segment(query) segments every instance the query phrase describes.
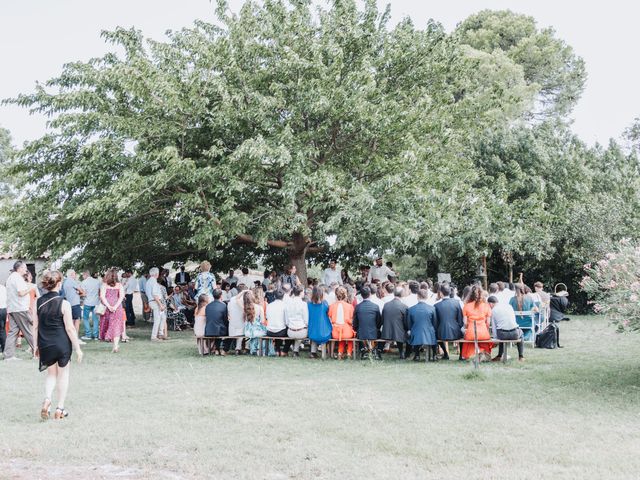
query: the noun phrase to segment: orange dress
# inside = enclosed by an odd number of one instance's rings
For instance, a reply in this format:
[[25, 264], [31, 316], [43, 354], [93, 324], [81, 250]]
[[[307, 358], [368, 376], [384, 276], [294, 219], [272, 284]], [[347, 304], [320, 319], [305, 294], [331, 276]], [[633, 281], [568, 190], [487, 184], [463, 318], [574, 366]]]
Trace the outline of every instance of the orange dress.
[[[354, 338], [355, 335], [352, 326], [353, 321], [354, 307], [350, 304], [344, 301], [338, 301], [329, 306], [328, 315], [332, 324], [332, 338], [340, 340]], [[353, 346], [353, 342], [349, 342], [339, 341], [338, 346], [338, 353], [342, 354], [346, 345], [348, 355], [351, 355]], [[340, 318], [339, 311], [339, 306], [342, 306], [342, 318]]]
[[[475, 302], [466, 303], [463, 309], [463, 316], [467, 318], [467, 323], [464, 340], [474, 340], [474, 322], [478, 340], [489, 340], [491, 337], [487, 324], [491, 316], [491, 309], [488, 303], [482, 301], [477, 307]], [[475, 356], [475, 347], [474, 343], [464, 343], [462, 347], [461, 355], [464, 360]], [[483, 351], [490, 355], [494, 344], [488, 342], [478, 343], [480, 353]]]

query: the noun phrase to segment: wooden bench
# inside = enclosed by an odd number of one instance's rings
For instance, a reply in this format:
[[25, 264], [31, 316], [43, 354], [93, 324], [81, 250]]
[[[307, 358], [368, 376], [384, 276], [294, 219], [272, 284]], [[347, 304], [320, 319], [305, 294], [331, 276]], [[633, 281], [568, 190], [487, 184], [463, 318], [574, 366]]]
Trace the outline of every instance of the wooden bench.
[[[357, 338], [344, 339], [343, 340], [330, 338], [325, 344], [318, 346], [321, 352], [322, 359], [326, 359], [327, 353], [327, 344], [330, 348], [329, 356], [333, 356], [333, 351], [336, 343], [340, 341], [349, 342], [353, 342], [352, 351], [353, 360], [357, 359], [357, 349], [356, 347], [358, 342], [373, 342], [373, 347], [378, 342], [385, 342], [390, 341], [385, 339], [367, 340], [361, 340]], [[310, 341], [309, 338], [296, 339], [289, 337], [278, 337], [264, 336], [260, 338], [258, 350], [258, 356], [266, 356], [267, 354], [263, 349], [262, 341], [276, 342], [276, 340], [285, 341]], [[237, 339], [249, 340], [249, 337], [241, 336], [224, 336], [206, 337], [197, 337], [197, 338], [211, 341], [220, 340], [239, 340]], [[487, 340], [478, 340], [477, 343], [483, 343], [506, 344], [508, 346], [518, 342], [518, 340], [509, 340], [489, 339]], [[451, 343], [455, 344], [468, 343], [475, 343], [474, 340], [457, 339], [459, 340], [439, 340], [438, 343]], [[507, 348], [505, 348], [503, 354], [502, 361], [507, 362]]]

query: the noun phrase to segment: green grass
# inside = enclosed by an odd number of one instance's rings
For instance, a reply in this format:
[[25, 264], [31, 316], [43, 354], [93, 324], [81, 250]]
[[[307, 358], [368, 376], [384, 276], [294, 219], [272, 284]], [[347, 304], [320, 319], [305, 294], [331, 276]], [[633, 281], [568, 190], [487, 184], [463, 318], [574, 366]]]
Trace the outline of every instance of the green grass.
[[130, 331], [135, 341], [123, 345], [118, 355], [111, 355], [109, 345], [93, 343], [85, 348], [85, 363], [74, 366], [67, 406], [71, 416], [63, 421], [40, 422], [38, 416], [45, 380], [34, 361], [0, 363], [0, 478], [25, 479], [124, 478], [128, 479], [233, 478], [297, 479], [316, 478], [479, 478], [637, 478], [640, 467], [640, 336], [618, 334], [600, 317], [578, 317], [561, 325], [562, 350], [536, 350], [526, 347], [526, 363], [482, 364], [477, 375], [470, 363], [454, 361], [432, 364], [401, 362], [389, 356], [384, 362], [234, 357], [198, 357], [191, 334], [174, 334], [166, 344], [150, 344], [148, 326]]

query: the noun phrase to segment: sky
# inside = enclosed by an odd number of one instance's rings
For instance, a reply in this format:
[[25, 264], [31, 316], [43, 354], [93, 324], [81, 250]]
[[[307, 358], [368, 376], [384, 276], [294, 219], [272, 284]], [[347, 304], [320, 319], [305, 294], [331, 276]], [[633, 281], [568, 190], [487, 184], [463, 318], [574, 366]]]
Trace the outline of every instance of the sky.
[[[392, 0], [379, 2], [381, 7], [390, 2], [393, 24], [409, 15], [417, 27], [423, 27], [430, 17], [439, 22], [449, 31], [470, 15], [484, 9], [507, 9], [533, 16], [541, 28], [550, 26], [585, 60], [588, 78], [582, 97], [571, 115], [574, 131], [588, 144], [607, 144], [610, 138], [618, 138], [640, 113], [640, 66], [637, 49], [640, 44], [640, 30], [636, 27], [640, 14], [640, 3], [626, 0], [589, 1], [567, 0]], [[13, 0], [1, 2], [0, 19], [0, 99], [31, 92], [37, 81], [43, 82], [59, 74], [64, 63], [100, 56], [110, 49], [100, 37], [100, 31], [118, 26], [139, 28], [147, 37], [162, 40], [167, 29], [176, 30], [192, 24], [195, 19], [214, 21], [214, 2], [202, 0]], [[27, 110], [13, 106], [0, 106], [0, 126], [9, 129], [17, 146], [28, 140], [37, 138], [46, 132], [46, 118], [40, 115], [29, 115]], [[237, 11], [244, 1], [228, 0], [232, 10]]]

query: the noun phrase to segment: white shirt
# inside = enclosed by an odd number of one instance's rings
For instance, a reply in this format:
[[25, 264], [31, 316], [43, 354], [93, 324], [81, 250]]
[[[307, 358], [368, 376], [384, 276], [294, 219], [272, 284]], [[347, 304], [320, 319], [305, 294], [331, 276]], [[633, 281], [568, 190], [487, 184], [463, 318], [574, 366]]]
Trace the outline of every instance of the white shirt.
[[5, 286], [1, 284], [0, 285], [0, 309], [6, 309], [7, 307], [7, 290]]
[[158, 283], [156, 277], [149, 277], [146, 283], [146, 292], [149, 302], [156, 301], [155, 297], [163, 298], [163, 292], [164, 288]]
[[510, 290], [505, 288], [504, 290], [500, 292], [500, 291], [495, 294], [496, 298], [497, 298], [499, 303], [501, 303], [508, 304], [510, 299], [514, 296], [515, 296], [515, 293]]
[[367, 280], [369, 284], [374, 280], [378, 279], [381, 283], [387, 281], [389, 276], [396, 276], [395, 272], [390, 269], [385, 265], [379, 266], [375, 265], [371, 267]]
[[18, 272], [12, 272], [8, 278], [6, 283], [7, 303], [7, 311], [8, 313], [29, 311], [30, 305], [30, 295], [19, 296], [18, 292], [29, 288], [29, 284], [24, 279]]
[[377, 297], [377, 295], [371, 295], [369, 298], [370, 301], [375, 304], [379, 307], [381, 314], [382, 312], [382, 310], [385, 304], [385, 301], [382, 299]]
[[335, 269], [328, 268], [324, 270], [323, 281], [324, 285], [330, 285], [333, 283], [337, 283], [341, 286], [343, 283], [341, 277], [341, 272], [337, 268]]
[[100, 303], [99, 294], [101, 282], [98, 279], [91, 277], [85, 279], [81, 282], [81, 286], [85, 293], [84, 301], [84, 305], [89, 306], [96, 306]]
[[237, 285], [243, 284], [249, 289], [253, 288], [254, 284], [252, 278], [248, 275], [239, 275]]
[[288, 328], [296, 330], [307, 328], [308, 324], [308, 306], [301, 298], [297, 297], [291, 300], [285, 307], [284, 312], [285, 322]]
[[267, 321], [267, 330], [273, 332], [278, 332], [286, 328], [287, 326], [285, 322], [285, 303], [281, 300], [276, 300], [271, 303], [267, 305], [266, 313]]
[[510, 304], [497, 303], [492, 309], [492, 324], [494, 329], [507, 330], [512, 330], [518, 327], [514, 310]]
[[136, 278], [132, 275], [132, 276], [128, 278], [126, 285], [125, 292], [127, 294], [133, 294], [138, 291], [139, 291], [138, 282]]
[[335, 293], [335, 291], [330, 291], [327, 295], [325, 299], [325, 300], [329, 306], [337, 301]]
[[417, 294], [411, 294], [401, 299], [404, 304], [409, 308], [417, 304], [418, 303]]

